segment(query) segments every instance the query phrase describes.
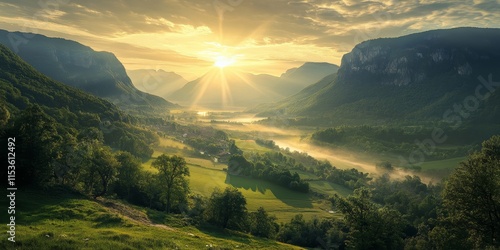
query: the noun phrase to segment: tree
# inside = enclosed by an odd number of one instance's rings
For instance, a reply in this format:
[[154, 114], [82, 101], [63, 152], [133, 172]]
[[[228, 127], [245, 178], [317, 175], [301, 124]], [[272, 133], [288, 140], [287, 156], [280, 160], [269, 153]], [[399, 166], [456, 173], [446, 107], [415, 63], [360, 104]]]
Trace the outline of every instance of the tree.
[[83, 179], [85, 190], [87, 193], [94, 196], [94, 198], [105, 195], [107, 193], [109, 185], [116, 175], [118, 166], [118, 162], [113, 155], [111, 148], [107, 147], [97, 143], [90, 146], [90, 151], [88, 155], [86, 155], [87, 159], [88, 165], [83, 167]]
[[8, 122], [10, 118], [10, 113], [7, 108], [6, 109], [5, 103], [1, 103], [0, 106], [0, 127], [3, 128]]
[[355, 190], [353, 195], [346, 198], [342, 198], [337, 195], [332, 199], [332, 203], [342, 212], [349, 227], [349, 232], [347, 244], [350, 248], [357, 249], [398, 249], [402, 247], [403, 243], [402, 238], [403, 223], [400, 212], [386, 208], [378, 209], [376, 205], [370, 200], [371, 196], [370, 190], [366, 188], [361, 188]]
[[18, 162], [16, 170], [18, 178], [18, 182], [22, 182], [24, 185], [45, 186], [49, 185], [55, 176], [54, 170], [53, 159], [56, 158], [62, 143], [62, 139], [57, 130], [57, 122], [46, 114], [39, 105], [31, 105], [21, 113], [21, 115], [15, 120], [13, 130], [10, 134], [15, 135], [16, 139], [16, 152], [18, 156], [15, 162]]
[[307, 231], [307, 226], [302, 214], [297, 214], [292, 218], [290, 222], [285, 224], [281, 227], [277, 237], [278, 240], [286, 243], [304, 246], [308, 240], [301, 236]]
[[104, 137], [102, 131], [94, 127], [91, 127], [81, 130], [77, 137], [78, 140], [87, 141], [95, 141], [99, 143], [104, 143]]
[[249, 214], [250, 234], [261, 237], [272, 238], [274, 237], [277, 231], [278, 225], [276, 222], [276, 216], [271, 216], [267, 213], [263, 207], [259, 207], [257, 211]]
[[181, 157], [175, 155], [170, 157], [164, 154], [163, 154], [153, 161], [152, 166], [159, 170], [159, 177], [162, 182], [165, 186], [166, 206], [166, 212], [170, 214], [171, 204], [171, 199], [176, 187], [178, 191], [180, 188], [184, 189], [184, 195], [185, 193], [185, 187], [187, 186], [187, 181], [184, 177], [190, 175], [185, 159]]
[[207, 200], [204, 196], [197, 194], [190, 196], [191, 204], [187, 213], [190, 219], [190, 224], [194, 225], [198, 225], [202, 222], [204, 221], [204, 212], [206, 207], [207, 201]]
[[119, 164], [117, 179], [116, 185], [117, 189], [116, 192], [120, 195], [130, 198], [130, 193], [133, 188], [137, 188], [139, 185], [139, 181], [140, 175], [141, 165], [140, 161], [136, 158], [129, 152], [122, 152], [115, 156]]
[[229, 158], [228, 167], [228, 173], [232, 175], [249, 175], [253, 169], [253, 165], [250, 161], [249, 163], [244, 156], [237, 154], [238, 155], [233, 155]]
[[59, 184], [67, 185], [71, 187], [75, 187], [78, 182], [79, 178], [81, 164], [77, 164], [80, 158], [78, 155], [78, 153], [81, 149], [76, 137], [71, 134], [67, 134], [63, 136], [64, 143], [60, 147], [60, 154], [52, 160], [52, 164], [54, 164], [54, 168], [55, 176], [57, 177]]
[[468, 232], [470, 241], [474, 244], [476, 248], [486, 248], [487, 246], [500, 247], [500, 136], [494, 136], [483, 143], [481, 151], [474, 153], [464, 162], [460, 165], [450, 177], [445, 186], [443, 204], [449, 213], [449, 217], [458, 225], [464, 225]]
[[219, 189], [215, 189], [210, 198], [207, 207], [206, 211], [207, 221], [210, 221], [223, 228], [239, 229], [244, 228], [241, 226], [245, 223], [247, 210], [246, 207], [246, 200], [240, 191], [233, 187], [226, 187], [223, 193]]
[[158, 175], [147, 171], [142, 171], [139, 178], [139, 184], [140, 190], [146, 195], [144, 195], [147, 199], [146, 203], [150, 209], [151, 208], [157, 207], [155, 203], [159, 198], [160, 195], [162, 191], [160, 187], [160, 185]]

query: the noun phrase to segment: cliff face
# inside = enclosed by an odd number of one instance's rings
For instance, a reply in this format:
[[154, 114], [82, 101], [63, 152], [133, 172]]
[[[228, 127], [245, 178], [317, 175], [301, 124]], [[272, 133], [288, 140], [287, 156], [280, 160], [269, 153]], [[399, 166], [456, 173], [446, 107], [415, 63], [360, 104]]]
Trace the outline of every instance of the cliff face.
[[347, 83], [357, 81], [366, 81], [370, 79], [375, 83], [400, 86], [423, 83], [432, 78], [442, 74], [465, 76], [470, 76], [491, 67], [488, 65], [497, 64], [500, 57], [500, 48], [496, 44], [500, 43], [499, 32], [492, 29], [459, 28], [451, 30], [437, 30], [398, 38], [369, 40], [358, 45], [349, 53], [344, 55], [339, 73], [339, 79]]
[[[448, 30], [437, 30], [414, 34], [396, 38], [382, 38], [363, 42], [355, 46], [353, 50], [343, 56], [341, 65], [334, 79], [328, 79], [329, 82], [321, 81], [308, 90], [259, 111], [264, 115], [283, 113], [292, 115], [349, 118], [355, 120], [370, 117], [370, 119], [401, 119], [406, 120], [441, 119], [446, 110], [458, 103], [461, 104], [468, 97], [474, 94], [478, 85], [482, 84], [481, 79], [493, 79], [487, 81], [497, 82], [500, 77], [500, 29], [457, 28]], [[475, 115], [486, 118], [487, 110], [492, 114], [499, 114], [497, 106], [500, 99], [500, 94], [497, 90], [489, 99], [480, 103], [479, 110]]]
[[[129, 108], [137, 105], [147, 107], [170, 107], [174, 105], [158, 97], [142, 92], [135, 88], [127, 74], [124, 67], [114, 54], [107, 52], [98, 52], [77, 42], [58, 38], [51, 38], [40, 35], [15, 32], [11, 32], [0, 30], [0, 42], [18, 54], [21, 58], [27, 62], [40, 72], [55, 80], [80, 89], [95, 95], [106, 99], [120, 106]], [[11, 42], [13, 37], [24, 38], [23, 42], [15, 43]]]

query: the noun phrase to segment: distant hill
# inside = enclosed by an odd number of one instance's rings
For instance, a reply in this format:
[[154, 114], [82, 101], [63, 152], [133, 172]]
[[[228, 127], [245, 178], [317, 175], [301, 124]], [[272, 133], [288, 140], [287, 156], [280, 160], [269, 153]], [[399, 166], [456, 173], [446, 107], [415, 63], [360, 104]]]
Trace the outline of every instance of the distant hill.
[[333, 74], [337, 72], [339, 68], [337, 65], [324, 62], [307, 62], [301, 66], [297, 68], [293, 68], [288, 70], [279, 77], [284, 81], [288, 81], [295, 89], [291, 92], [296, 92], [292, 94], [294, 94], [298, 92], [304, 88], [312, 84], [317, 82], [326, 76]]
[[216, 67], [201, 77], [186, 84], [180, 89], [172, 93], [169, 98], [174, 101], [179, 102], [182, 106], [194, 105], [210, 107], [214, 108], [242, 106], [250, 106], [255, 103], [264, 102], [271, 100], [277, 100], [283, 96], [274, 90], [279, 83], [279, 78], [269, 75], [257, 75], [229, 70], [225, 69], [224, 72]]
[[[337, 120], [341, 119], [384, 120], [392, 121], [399, 120], [429, 120], [456, 119], [457, 114], [463, 116], [454, 110], [454, 105], [469, 105], [467, 118], [498, 123], [500, 119], [500, 91], [490, 93], [484, 83], [489, 81], [490, 74], [493, 82], [499, 82], [500, 54], [500, 29], [457, 28], [446, 30], [436, 30], [394, 38], [381, 38], [360, 43], [349, 53], [343, 56], [341, 66], [336, 76], [330, 76], [304, 90], [300, 93], [274, 104], [260, 107], [260, 115], [267, 116], [278, 114], [313, 117], [330, 117]], [[489, 99], [483, 100], [476, 99], [489, 94]], [[452, 113], [445, 113], [450, 109]]]
[[[130, 79], [127, 75], [125, 69], [118, 59], [112, 53], [106, 52], [97, 52], [92, 49], [77, 42], [58, 38], [50, 38], [42, 35], [17, 32], [9, 32], [4, 30], [0, 30], [0, 43], [6, 46], [39, 71], [44, 74], [55, 80], [80, 89], [106, 99], [114, 103], [123, 108], [134, 108], [138, 107], [151, 108], [165, 108], [174, 107], [175, 105], [159, 97], [146, 93], [142, 92], [135, 88]], [[19, 37], [25, 39], [20, 41]]]
[[338, 66], [326, 63], [306, 63], [300, 67], [288, 70], [279, 77], [263, 74], [257, 75], [243, 72], [239, 72], [229, 68], [222, 70], [214, 68], [203, 76], [186, 84], [183, 88], [171, 94], [168, 98], [172, 100], [177, 101], [183, 105], [196, 105], [218, 107], [226, 106], [249, 107], [262, 103], [274, 102], [288, 96], [295, 94], [304, 88], [314, 83], [318, 80], [328, 75], [336, 73]]
[[173, 72], [168, 72], [161, 69], [160, 70], [148, 69], [140, 69], [136, 70], [127, 70], [127, 73], [135, 87], [139, 90], [145, 92], [157, 95], [166, 99], [174, 92], [178, 90], [184, 86], [188, 81], [181, 76]]

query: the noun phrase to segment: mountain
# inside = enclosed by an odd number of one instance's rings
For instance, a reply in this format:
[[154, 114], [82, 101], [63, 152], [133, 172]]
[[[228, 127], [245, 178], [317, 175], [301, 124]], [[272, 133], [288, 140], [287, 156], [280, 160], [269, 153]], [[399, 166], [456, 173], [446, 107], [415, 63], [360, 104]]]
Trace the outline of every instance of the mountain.
[[178, 102], [183, 105], [193, 105], [208, 106], [213, 108], [226, 107], [235, 107], [248, 106], [257, 103], [272, 100], [276, 100], [284, 96], [280, 93], [274, 90], [280, 83], [278, 77], [267, 75], [256, 75], [247, 73], [239, 72], [232, 70], [214, 68], [201, 77], [193, 81], [189, 82], [183, 87], [170, 95], [170, 99]]
[[51, 38], [41, 35], [28, 33], [14, 32], [9, 32], [4, 30], [0, 30], [0, 43], [6, 46], [17, 54], [36, 69], [47, 76], [55, 80], [80, 89], [106, 99], [114, 103], [123, 108], [135, 108], [139, 107], [148, 108], [165, 108], [174, 107], [175, 105], [159, 97], [142, 92], [135, 88], [130, 79], [127, 75], [124, 67], [116, 57], [111, 53], [107, 52], [98, 52], [77, 42], [58, 38]]
[[297, 68], [293, 68], [288, 70], [279, 77], [284, 81], [288, 81], [290, 86], [291, 85], [296, 88], [293, 92], [297, 93], [297, 92], [310, 85], [317, 82], [326, 76], [333, 74], [337, 72], [339, 68], [337, 65], [324, 62], [307, 62], [301, 66]]
[[188, 81], [181, 76], [173, 72], [167, 72], [161, 69], [160, 70], [148, 69], [139, 69], [137, 70], [127, 70], [127, 73], [135, 87], [139, 90], [145, 92], [157, 95], [166, 98], [176, 91], [183, 87]]
[[105, 144], [115, 149], [126, 151], [142, 159], [149, 159], [153, 151], [149, 145], [157, 140], [154, 133], [136, 126], [140, 118], [126, 114], [119, 110], [117, 106], [108, 101], [78, 89], [56, 81], [42, 74], [6, 47], [0, 44], [0, 138], [2, 134], [1, 130], [8, 120], [13, 121], [22, 116], [21, 112], [29, 109], [40, 110], [50, 117], [59, 130], [65, 133], [75, 135], [89, 130], [91, 131], [96, 129], [102, 132], [103, 139]]
[[[498, 86], [500, 62], [500, 29], [457, 28], [446, 30], [437, 30], [414, 34], [396, 38], [381, 38], [360, 43], [349, 53], [343, 56], [341, 65], [335, 77], [328, 77], [295, 95], [272, 105], [260, 108], [260, 115], [269, 116], [280, 113], [293, 116], [326, 117], [337, 119], [408, 120], [448, 120], [464, 118], [484, 119], [498, 123], [500, 115], [500, 94], [491, 90]], [[459, 110], [467, 107], [466, 111]], [[482, 99], [486, 95], [490, 98]], [[455, 105], [462, 105], [456, 109]]]
[[186, 105], [208, 105], [214, 107], [227, 106], [248, 107], [263, 103], [273, 102], [296, 93], [320, 79], [337, 71], [338, 66], [326, 63], [307, 63], [297, 68], [289, 69], [279, 77], [263, 74], [256, 75], [244, 72], [239, 72], [231, 68], [221, 69], [213, 69], [201, 77], [188, 83], [181, 89], [171, 94], [168, 98]]
[[[37, 104], [50, 109], [55, 109], [64, 108], [73, 113], [80, 113], [97, 114], [100, 120], [123, 120], [122, 115], [116, 106], [107, 101], [94, 96], [77, 89], [55, 81], [45, 76], [29, 65], [16, 55], [8, 48], [0, 44], [0, 101], [12, 112], [16, 112], [24, 109], [31, 104]], [[82, 123], [92, 123], [88, 120], [81, 120]], [[99, 123], [93, 124], [98, 127]]]

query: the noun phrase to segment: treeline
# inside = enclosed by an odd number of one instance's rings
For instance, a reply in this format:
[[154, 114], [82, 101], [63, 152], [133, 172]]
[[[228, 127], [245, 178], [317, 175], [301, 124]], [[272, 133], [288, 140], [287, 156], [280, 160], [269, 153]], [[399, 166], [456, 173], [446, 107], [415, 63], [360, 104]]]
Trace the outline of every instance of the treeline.
[[291, 170], [295, 169], [311, 173], [317, 176], [319, 179], [338, 184], [351, 189], [355, 189], [363, 186], [371, 180], [367, 173], [364, 173], [356, 169], [338, 169], [337, 167], [333, 166], [327, 161], [320, 161], [310, 156], [306, 153], [297, 151], [291, 152], [286, 150], [282, 150], [278, 152], [267, 152], [263, 154], [249, 154], [248, 158], [249, 158], [251, 162], [270, 162], [281, 167], [281, 168]]
[[268, 181], [283, 186], [292, 190], [306, 193], [309, 192], [309, 183], [302, 181], [300, 177], [296, 172], [292, 174], [287, 167], [276, 162], [271, 159], [272, 154], [255, 155], [250, 163], [243, 155], [232, 155], [229, 160], [227, 172], [231, 175], [247, 176]]
[[275, 143], [273, 140], [257, 139], [255, 141], [257, 144], [262, 146], [265, 147], [272, 149], [277, 149], [279, 148]]
[[[330, 145], [368, 152], [379, 153], [409, 154], [416, 150], [420, 150], [423, 139], [430, 138], [438, 131], [445, 140], [440, 143], [436, 143], [435, 147], [426, 154], [426, 158], [437, 160], [463, 156], [473, 149], [475, 145], [479, 143], [484, 139], [488, 137], [491, 131], [483, 131], [478, 134], [477, 129], [466, 126], [456, 129], [450, 127], [446, 124], [435, 123], [428, 126], [401, 126], [397, 127], [377, 126], [342, 126], [321, 130], [313, 133], [312, 137], [313, 141], [330, 144]], [[445, 145], [447, 147], [439, 147], [439, 144]]]
[[316, 169], [310, 169], [309, 172], [313, 173], [322, 179], [333, 183], [341, 185], [348, 188], [353, 189], [359, 188], [365, 186], [372, 178], [368, 176], [368, 173], [364, 173], [354, 168], [350, 169], [339, 169], [332, 165], [326, 161], [316, 166]]

